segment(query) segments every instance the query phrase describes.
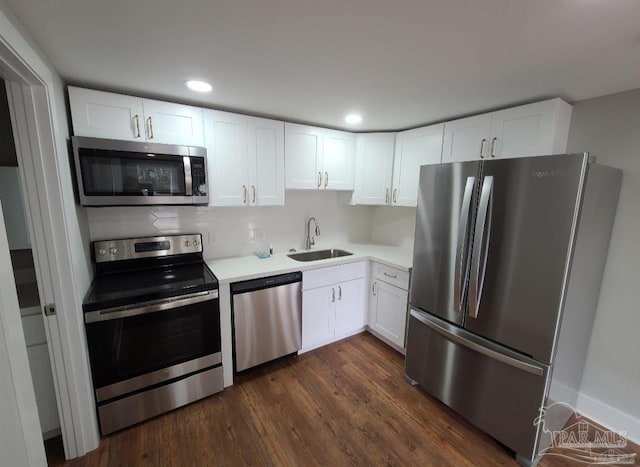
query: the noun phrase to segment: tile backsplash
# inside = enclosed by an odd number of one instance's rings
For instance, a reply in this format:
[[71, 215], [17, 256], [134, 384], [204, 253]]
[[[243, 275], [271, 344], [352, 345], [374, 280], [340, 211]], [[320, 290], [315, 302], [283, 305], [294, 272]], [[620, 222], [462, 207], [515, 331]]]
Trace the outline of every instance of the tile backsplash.
[[[203, 234], [204, 252], [207, 259], [249, 255], [272, 246], [276, 252], [287, 252], [290, 248], [303, 249], [306, 235], [306, 222], [311, 215], [317, 218], [322, 233], [316, 240], [316, 248], [335, 246], [345, 242], [367, 243], [373, 240], [379, 243], [397, 244], [386, 239], [396, 240], [406, 236], [405, 232], [393, 234], [388, 230], [398, 227], [406, 228], [406, 213], [397, 218], [381, 215], [376, 217], [391, 222], [377, 230], [371, 227], [375, 207], [365, 206], [351, 206], [341, 203], [339, 192], [323, 191], [307, 191], [287, 190], [286, 195], [286, 206], [262, 207], [193, 207], [187, 206], [171, 207], [167, 206], [87, 208], [91, 241], [96, 240], [167, 234], [199, 232]], [[378, 240], [372, 239], [372, 233], [379, 230]]]

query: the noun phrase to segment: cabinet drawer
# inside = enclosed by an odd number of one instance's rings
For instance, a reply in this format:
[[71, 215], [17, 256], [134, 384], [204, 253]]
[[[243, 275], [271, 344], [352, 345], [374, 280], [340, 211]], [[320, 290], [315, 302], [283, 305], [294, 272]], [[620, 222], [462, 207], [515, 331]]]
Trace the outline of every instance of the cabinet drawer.
[[350, 280], [366, 277], [368, 273], [368, 260], [359, 262], [344, 264], [336, 266], [325, 267], [303, 272], [303, 290], [307, 290], [330, 285]]
[[404, 290], [408, 290], [409, 286], [409, 272], [405, 271], [379, 263], [373, 262], [373, 277], [374, 279], [383, 281], [396, 286]]

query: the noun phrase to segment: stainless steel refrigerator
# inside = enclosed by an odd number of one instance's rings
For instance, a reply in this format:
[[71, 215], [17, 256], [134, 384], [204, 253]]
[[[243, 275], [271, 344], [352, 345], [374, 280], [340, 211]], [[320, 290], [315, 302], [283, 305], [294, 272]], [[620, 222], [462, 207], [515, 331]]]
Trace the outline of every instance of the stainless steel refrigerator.
[[[594, 317], [622, 176], [619, 170], [597, 164], [588, 154], [545, 156], [421, 166], [410, 299], [405, 371], [407, 378], [514, 451], [520, 463], [534, 462], [539, 451], [551, 442], [534, 422], [542, 407], [561, 401], [575, 406]], [[547, 423], [546, 428], [561, 429], [570, 411]]]

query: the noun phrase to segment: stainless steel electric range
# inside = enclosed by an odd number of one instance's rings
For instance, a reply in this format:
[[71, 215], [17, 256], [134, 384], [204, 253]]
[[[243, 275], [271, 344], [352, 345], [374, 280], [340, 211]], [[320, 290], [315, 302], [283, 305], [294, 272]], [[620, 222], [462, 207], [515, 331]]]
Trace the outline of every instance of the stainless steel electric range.
[[203, 260], [201, 234], [97, 241], [93, 243], [95, 279], [83, 303], [85, 326], [101, 433], [105, 435], [223, 390], [218, 282]]

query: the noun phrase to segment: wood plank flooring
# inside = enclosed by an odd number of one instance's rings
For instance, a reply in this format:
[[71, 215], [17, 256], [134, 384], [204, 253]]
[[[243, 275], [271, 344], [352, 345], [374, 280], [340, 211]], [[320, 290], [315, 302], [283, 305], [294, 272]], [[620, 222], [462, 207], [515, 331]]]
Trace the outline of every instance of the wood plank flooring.
[[[488, 436], [480, 432], [439, 402], [405, 382], [402, 356], [369, 334], [365, 333], [294, 358], [281, 361], [239, 377], [234, 385], [221, 393], [110, 436], [102, 440], [99, 448], [83, 457], [65, 463], [60, 443], [47, 442], [47, 452], [49, 465], [86, 466], [271, 466], [342, 465], [481, 466], [516, 465], [510, 452]], [[545, 466], [563, 465], [551, 458], [540, 463]]]

